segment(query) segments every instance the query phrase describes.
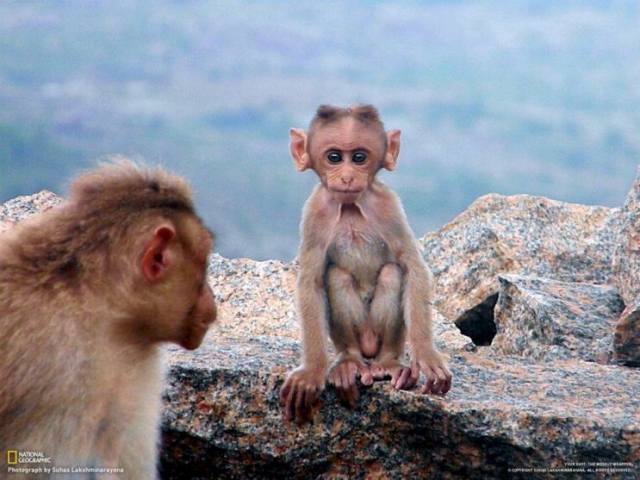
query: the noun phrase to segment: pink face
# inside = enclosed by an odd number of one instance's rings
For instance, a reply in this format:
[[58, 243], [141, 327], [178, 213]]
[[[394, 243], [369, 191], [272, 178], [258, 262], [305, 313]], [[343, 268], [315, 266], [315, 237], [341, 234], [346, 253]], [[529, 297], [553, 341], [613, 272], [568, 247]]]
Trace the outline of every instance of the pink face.
[[333, 194], [334, 198], [342, 203], [354, 203], [368, 187], [379, 169], [384, 155], [385, 145], [380, 136], [380, 132], [372, 128], [368, 128], [359, 122], [351, 118], [346, 118], [342, 120], [318, 129], [313, 134], [310, 146], [310, 155], [313, 160], [313, 166], [326, 188]]

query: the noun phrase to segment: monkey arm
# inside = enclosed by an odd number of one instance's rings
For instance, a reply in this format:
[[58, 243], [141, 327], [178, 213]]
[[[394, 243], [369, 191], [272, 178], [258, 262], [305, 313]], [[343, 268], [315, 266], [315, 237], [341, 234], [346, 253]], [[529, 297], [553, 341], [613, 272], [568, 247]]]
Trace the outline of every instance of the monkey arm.
[[303, 362], [303, 367], [317, 371], [319, 376], [322, 371], [322, 379], [326, 374], [328, 362], [327, 357], [328, 335], [326, 295], [323, 279], [324, 274], [325, 254], [319, 248], [306, 248], [302, 247], [300, 257], [300, 269], [296, 292], [296, 300], [302, 334]]
[[450, 389], [452, 376], [444, 359], [435, 346], [433, 334], [433, 291], [434, 282], [432, 274], [422, 257], [416, 240], [412, 233], [400, 202], [392, 202], [396, 210], [394, 217], [398, 220], [393, 223], [392, 234], [388, 241], [396, 256], [396, 260], [403, 272], [403, 295], [402, 300], [411, 364], [411, 376], [413, 380], [417, 381], [421, 371], [428, 379], [422, 389], [423, 393], [439, 393], [444, 394]]
[[411, 361], [411, 378], [417, 381], [421, 371], [426, 377], [426, 384], [421, 388], [422, 393], [434, 393], [445, 394], [451, 387], [452, 375], [448, 368], [444, 359], [435, 346], [433, 335], [433, 278], [430, 270], [424, 262], [414, 241], [414, 246], [399, 258], [399, 262], [405, 273], [403, 295], [403, 302], [405, 321], [407, 327], [409, 350]]
[[398, 262], [404, 273], [403, 296], [402, 300], [411, 356], [414, 351], [421, 348], [434, 346], [432, 327], [433, 278], [430, 270], [421, 257], [417, 245], [411, 245], [407, 241], [402, 253], [398, 258]]
[[300, 425], [312, 420], [315, 405], [325, 386], [327, 371], [327, 330], [326, 307], [323, 284], [323, 272], [317, 269], [316, 265], [324, 265], [324, 258], [320, 258], [320, 252], [316, 249], [310, 249], [302, 247], [300, 257], [300, 270], [296, 292], [296, 299], [302, 335], [302, 365], [291, 372], [288, 376], [280, 391], [280, 403], [284, 408], [286, 421], [295, 420]]
[[423, 348], [427, 345], [433, 346], [432, 323], [433, 277], [430, 270], [423, 259], [399, 198], [394, 192], [379, 181], [377, 195], [379, 204], [385, 205], [384, 210], [378, 206], [377, 210], [381, 213], [380, 223], [388, 226], [386, 239], [403, 273], [403, 296], [402, 301], [410, 348], [410, 353], [417, 348]]
[[312, 419], [314, 408], [320, 395], [325, 387], [328, 363], [327, 352], [328, 335], [327, 302], [324, 284], [327, 246], [325, 221], [309, 221], [308, 210], [313, 208], [312, 198], [305, 208], [302, 226], [302, 242], [299, 258], [300, 267], [296, 291], [296, 301], [302, 336], [302, 365], [291, 372], [280, 390], [280, 401], [284, 408], [286, 419], [302, 424]]

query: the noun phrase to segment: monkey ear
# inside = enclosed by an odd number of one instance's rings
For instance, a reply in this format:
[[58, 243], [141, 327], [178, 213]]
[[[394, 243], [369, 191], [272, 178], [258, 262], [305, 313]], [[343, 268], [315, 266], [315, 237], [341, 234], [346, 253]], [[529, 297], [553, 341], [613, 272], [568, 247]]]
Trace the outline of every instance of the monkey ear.
[[390, 171], [396, 169], [397, 161], [400, 149], [400, 141], [401, 131], [397, 129], [387, 132], [387, 145], [385, 157], [384, 157], [382, 166], [386, 169]]
[[303, 171], [311, 167], [310, 157], [307, 150], [307, 141], [308, 137], [304, 129], [291, 128], [290, 133], [290, 146], [291, 154], [293, 158], [295, 167], [299, 171]]
[[155, 282], [163, 278], [170, 263], [170, 256], [168, 250], [169, 243], [175, 237], [176, 233], [175, 229], [169, 225], [162, 225], [156, 229], [149, 245], [146, 249], [142, 258], [141, 267], [143, 275], [151, 282]]

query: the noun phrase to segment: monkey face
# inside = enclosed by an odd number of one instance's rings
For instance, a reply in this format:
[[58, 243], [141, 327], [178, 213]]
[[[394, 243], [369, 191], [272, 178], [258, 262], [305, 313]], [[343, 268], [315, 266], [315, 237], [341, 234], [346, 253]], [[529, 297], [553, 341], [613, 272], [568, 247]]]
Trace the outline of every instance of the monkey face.
[[348, 204], [356, 202], [371, 183], [380, 166], [385, 153], [385, 143], [380, 139], [380, 132], [350, 118], [346, 118], [318, 129], [314, 134], [309, 146], [309, 150], [313, 165], [323, 184], [332, 194], [337, 201]]
[[182, 322], [183, 328], [180, 337], [176, 341], [179, 345], [188, 350], [193, 350], [199, 347], [203, 340], [207, 332], [209, 327], [216, 319], [217, 311], [212, 291], [208, 284], [204, 283], [201, 290], [196, 303], [186, 316]]
[[183, 251], [184, 258], [178, 267], [176, 281], [187, 288], [183, 294], [185, 298], [191, 298], [191, 304], [182, 318], [178, 325], [179, 329], [176, 337], [169, 340], [189, 350], [193, 350], [200, 346], [211, 324], [215, 321], [217, 312], [213, 293], [207, 282], [206, 274], [208, 255], [212, 247], [213, 240], [209, 234], [198, 225], [199, 232], [195, 233], [191, 232], [189, 238], [199, 240]]
[[214, 298], [206, 278], [208, 258], [209, 253], [213, 245], [213, 236], [196, 218], [188, 218], [174, 225], [164, 221], [156, 228], [141, 260], [142, 285], [141, 290], [149, 292], [148, 300], [143, 303], [141, 315], [134, 314], [145, 327], [142, 332], [156, 332], [151, 336], [150, 341], [171, 342], [191, 350], [197, 348], [201, 343], [209, 327], [216, 320], [216, 310]]

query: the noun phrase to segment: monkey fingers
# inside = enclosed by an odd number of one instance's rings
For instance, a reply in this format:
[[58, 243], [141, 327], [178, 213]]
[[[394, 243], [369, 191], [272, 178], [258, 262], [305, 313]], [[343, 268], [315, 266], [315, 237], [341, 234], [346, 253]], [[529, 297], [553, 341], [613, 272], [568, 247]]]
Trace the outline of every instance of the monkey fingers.
[[395, 368], [389, 369], [387, 371], [391, 376], [391, 385], [397, 390], [408, 390], [412, 388], [416, 385], [418, 378], [412, 375], [412, 371], [409, 367], [401, 365]]
[[359, 399], [359, 393], [356, 381], [357, 374], [364, 367], [358, 365], [356, 362], [349, 360], [339, 362], [332, 367], [329, 373], [329, 383], [335, 387], [339, 397], [353, 408], [357, 406], [357, 402]]
[[295, 408], [295, 420], [298, 425], [303, 425], [304, 423], [311, 422], [313, 417], [314, 406], [317, 398], [316, 392], [304, 389], [298, 392], [297, 392]]
[[284, 407], [285, 413], [285, 419], [288, 421], [295, 420], [298, 425], [301, 425], [312, 420], [314, 410], [314, 406], [320, 395], [322, 389], [309, 384], [297, 375], [292, 375], [287, 380], [283, 386], [280, 393], [280, 404]]
[[424, 385], [421, 389], [421, 393], [425, 394], [430, 393], [444, 395], [448, 392], [451, 386], [451, 380], [452, 376], [446, 367], [437, 366], [437, 365], [435, 366], [428, 366], [422, 370], [426, 377], [426, 381]]

